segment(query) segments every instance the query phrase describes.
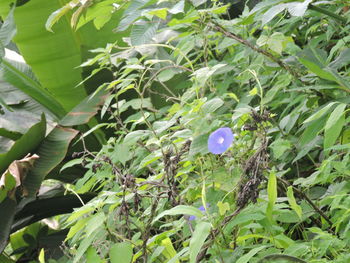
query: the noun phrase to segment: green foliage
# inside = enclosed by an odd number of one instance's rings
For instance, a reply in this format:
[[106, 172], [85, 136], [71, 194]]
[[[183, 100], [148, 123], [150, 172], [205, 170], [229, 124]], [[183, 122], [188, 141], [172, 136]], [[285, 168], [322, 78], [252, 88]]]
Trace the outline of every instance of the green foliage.
[[[241, 16], [230, 20], [222, 19], [228, 7], [217, 1], [173, 1], [133, 0], [128, 2], [103, 0], [99, 1], [72, 1], [65, 5], [56, 6], [41, 24], [54, 31], [68, 16], [70, 23], [70, 32], [74, 34], [92, 22], [97, 29], [102, 28], [114, 12], [118, 13], [114, 30], [129, 36], [107, 45], [101, 44], [81, 66], [85, 70], [94, 67], [84, 84], [105, 69], [113, 73], [112, 79], [106, 79], [95, 89], [92, 97], [85, 100], [69, 114], [57, 121], [61, 126], [55, 127], [35, 152], [41, 156], [30, 171], [22, 186], [31, 186], [30, 194], [34, 197], [46, 175], [60, 163], [61, 172], [68, 171], [82, 163], [87, 172], [66, 189], [81, 198], [82, 206], [67, 215], [56, 218], [67, 232], [60, 256], [38, 253], [33, 257], [52, 262], [230, 262], [328, 262], [341, 263], [350, 261], [349, 210], [350, 177], [349, 76], [349, 7], [343, 0], [326, 2], [271, 0], [262, 1], [253, 8], [246, 7]], [[84, 123], [95, 114], [102, 98], [101, 122], [85, 131], [81, 139], [85, 146], [75, 160], [61, 163], [69, 147], [69, 142], [76, 132], [65, 127]], [[30, 247], [40, 236], [34, 224], [12, 235], [4, 255], [18, 260], [24, 253], [16, 249]], [[234, 141], [226, 152], [217, 156], [208, 151], [208, 136], [219, 127], [228, 127], [234, 132]], [[2, 236], [9, 236], [12, 221], [20, 222], [19, 212], [16, 219], [11, 192], [16, 182], [6, 181], [6, 198], [0, 204], [8, 210], [1, 231]], [[111, 135], [99, 151], [90, 151], [86, 146], [85, 137], [100, 129]], [[4, 129], [3, 133], [19, 142], [27, 129]], [[2, 103], [11, 106], [6, 97]], [[4, 248], [7, 240], [0, 239]], [[109, 15], [104, 19], [99, 12]], [[51, 205], [52, 198], [44, 201]], [[106, 89], [109, 95], [100, 94]], [[22, 212], [23, 219], [29, 215]]]

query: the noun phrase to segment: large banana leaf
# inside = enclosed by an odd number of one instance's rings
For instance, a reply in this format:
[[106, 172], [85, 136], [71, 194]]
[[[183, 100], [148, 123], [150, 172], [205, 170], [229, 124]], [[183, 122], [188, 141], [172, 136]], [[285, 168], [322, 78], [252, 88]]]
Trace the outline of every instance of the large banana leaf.
[[[4, 222], [0, 222], [0, 254], [4, 248], [5, 248], [13, 221], [15, 212], [14, 208], [18, 202], [20, 208], [29, 201], [35, 198], [43, 180], [64, 158], [68, 150], [69, 145], [73, 138], [77, 135], [78, 131], [68, 127], [60, 126], [65, 124], [74, 125], [79, 125], [88, 122], [97, 112], [98, 106], [102, 104], [105, 93], [101, 92], [92, 98], [87, 98], [74, 108], [72, 112], [67, 114], [65, 118], [63, 118], [62, 124], [55, 127], [42, 141], [37, 151], [33, 152], [37, 154], [40, 158], [34, 163], [34, 167], [30, 170], [24, 180], [22, 190], [22, 194], [25, 194], [25, 197], [19, 200], [14, 200], [7, 198], [0, 204], [1, 211]], [[15, 145], [18, 150], [34, 138], [28, 139], [26, 140], [18, 140]], [[11, 206], [7, 205], [10, 201], [15, 203]]]
[[[85, 88], [81, 85], [76, 87], [82, 80], [82, 70], [78, 67], [89, 55], [86, 50], [104, 46], [108, 43], [112, 43], [122, 38], [122, 34], [114, 35], [110, 32], [118, 23], [120, 13], [114, 14], [111, 20], [102, 29], [98, 30], [90, 22], [83, 26], [77, 31], [72, 29], [69, 22], [70, 18], [68, 13], [60, 19], [52, 28], [54, 32], [50, 32], [45, 29], [45, 24], [51, 13], [65, 5], [68, 1], [62, 0], [32, 0], [16, 8], [14, 13], [17, 30], [17, 34], [14, 40], [18, 47], [22, 55], [30, 66], [44, 89], [49, 90], [68, 112], [86, 96]], [[9, 10], [9, 4], [15, 0], [3, 0], [0, 4], [0, 16], [5, 17]]]
[[81, 200], [85, 203], [89, 201], [97, 195], [96, 193], [87, 193], [85, 194], [79, 195], [80, 199], [77, 198], [77, 196], [72, 194], [68, 195], [51, 197], [52, 198], [46, 198], [35, 200], [26, 204], [24, 207], [17, 211], [14, 218], [14, 222], [11, 227], [11, 233], [40, 220], [58, 215], [72, 212], [74, 208], [82, 206]]
[[45, 137], [46, 127], [46, 120], [43, 115], [40, 122], [34, 125], [18, 140], [15, 143], [10, 150], [6, 153], [0, 155], [0, 178], [3, 173], [14, 160], [18, 160], [30, 153], [34, 152], [39, 145]]
[[58, 118], [62, 118], [66, 113], [65, 109], [62, 106], [47, 90], [43, 89], [39, 82], [37, 81], [30, 68], [26, 64], [6, 59], [4, 59], [0, 66], [0, 92], [5, 92], [4, 87], [7, 83], [20, 90], [27, 95], [47, 109], [53, 115]]

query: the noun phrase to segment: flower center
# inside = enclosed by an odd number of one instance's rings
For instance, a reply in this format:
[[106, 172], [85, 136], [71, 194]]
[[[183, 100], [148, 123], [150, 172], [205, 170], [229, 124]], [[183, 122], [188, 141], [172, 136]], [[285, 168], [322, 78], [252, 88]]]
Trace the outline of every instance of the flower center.
[[217, 141], [220, 145], [221, 144], [224, 142], [224, 137], [219, 137]]

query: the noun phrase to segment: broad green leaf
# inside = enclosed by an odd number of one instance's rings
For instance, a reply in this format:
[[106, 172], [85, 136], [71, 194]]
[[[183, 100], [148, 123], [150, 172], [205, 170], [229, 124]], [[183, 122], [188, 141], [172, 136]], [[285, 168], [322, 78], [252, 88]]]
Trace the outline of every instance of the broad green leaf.
[[219, 209], [219, 214], [221, 215], [225, 215], [227, 211], [231, 210], [230, 209], [230, 206], [228, 202], [224, 202], [224, 203], [221, 201], [220, 200], [217, 204], [217, 205]]
[[140, 17], [142, 12], [141, 8], [145, 7], [150, 1], [151, 0], [133, 0], [135, 1], [131, 1], [129, 6], [128, 7], [124, 12], [119, 24], [116, 30], [119, 31], [123, 31], [127, 29], [135, 20]]
[[102, 260], [98, 255], [95, 248], [91, 246], [90, 246], [87, 251], [86, 254], [87, 263], [100, 263], [104, 262]]
[[210, 232], [211, 228], [211, 224], [207, 222], [201, 222], [196, 225], [196, 226], [191, 239], [190, 242], [189, 251], [190, 259], [190, 263], [195, 263], [196, 261], [197, 256], [199, 253], [204, 243]]
[[[88, 217], [84, 217], [86, 218], [82, 218], [76, 222], [73, 226], [71, 226], [65, 240], [68, 240], [72, 238], [76, 233], [84, 228], [86, 223], [89, 219]], [[90, 209], [93, 210], [93, 209], [94, 208]]]
[[[41, 198], [27, 203], [24, 207], [18, 207], [16, 213], [15, 220], [12, 225], [11, 229], [11, 233], [15, 232], [22, 228], [34, 223], [43, 219], [48, 218], [62, 214], [70, 213], [73, 209], [82, 206], [81, 200], [84, 202], [88, 202], [97, 195], [93, 193], [87, 193], [85, 194], [80, 194], [80, 199], [78, 199], [76, 195], [70, 194], [62, 196], [58, 196], [48, 197], [41, 196]], [[85, 218], [79, 220], [79, 222], [85, 220]]]
[[97, 230], [102, 229], [106, 219], [104, 212], [99, 212], [95, 214], [87, 221], [87, 222], [85, 226], [85, 231], [87, 236], [89, 236], [94, 232], [99, 231]]
[[59, 122], [60, 125], [69, 127], [70, 126], [79, 125], [87, 123], [97, 112], [98, 111], [100, 106], [102, 106], [107, 95], [104, 91], [102, 91], [94, 95], [87, 97], [83, 100], [76, 106], [62, 119]]
[[134, 47], [135, 46], [152, 43], [152, 39], [156, 34], [157, 30], [159, 26], [159, 23], [152, 21], [143, 21], [143, 24], [138, 24], [133, 26], [131, 30], [130, 37], [131, 43]]
[[293, 191], [293, 187], [291, 186], [290, 185], [287, 189], [287, 196], [290, 207], [294, 210], [300, 219], [302, 218], [302, 209], [297, 203], [295, 199]]
[[168, 215], [192, 215], [197, 217], [198, 218], [202, 218], [203, 216], [202, 212], [198, 209], [191, 206], [182, 205], [178, 205], [178, 206], [172, 208], [168, 210], [166, 210], [159, 214], [153, 221], [153, 224], [161, 218]]
[[201, 108], [204, 113], [212, 113], [214, 112], [224, 104], [224, 101], [222, 99], [218, 98], [214, 98], [204, 103]]
[[329, 67], [337, 70], [338, 69], [348, 65], [350, 62], [350, 48], [346, 48], [346, 49], [342, 51], [336, 59], [329, 64]]
[[[14, 12], [15, 6], [13, 6], [7, 16], [0, 29], [0, 42], [4, 47], [7, 46], [15, 35], [16, 33], [16, 25], [14, 19]], [[0, 61], [1, 63], [1, 59]]]
[[45, 263], [45, 253], [44, 249], [41, 249], [39, 255], [38, 260], [39, 258], [39, 263]]
[[336, 81], [336, 80], [332, 74], [324, 69], [327, 65], [326, 60], [326, 55], [324, 51], [323, 50], [311, 47], [308, 47], [298, 54], [298, 58], [300, 62], [312, 72], [314, 73], [321, 78], [332, 81]]
[[154, 9], [148, 12], [148, 14], [157, 16], [158, 17], [164, 20], [166, 19], [167, 15], [168, 8], [163, 8], [159, 9]]
[[[76, 6], [79, 2], [79, 1], [74, 0], [60, 8], [52, 13], [51, 13], [46, 22], [45, 25], [46, 30], [53, 32], [52, 28], [54, 24], [55, 24], [59, 21], [61, 17], [65, 15]], [[72, 3], [74, 4], [71, 4]]]
[[46, 120], [43, 114], [41, 121], [33, 126], [19, 139], [15, 143], [8, 152], [0, 155], [0, 174], [2, 174], [14, 160], [18, 160], [24, 157], [28, 153], [33, 153], [43, 140], [45, 136], [46, 130]]
[[246, 263], [250, 262], [250, 259], [255, 256], [258, 252], [266, 248], [266, 246], [264, 245], [259, 245], [261, 246], [252, 249], [246, 254], [238, 259], [236, 262], [237, 263]]
[[45, 24], [51, 13], [62, 7], [59, 0], [48, 1], [42, 0], [30, 1], [20, 7], [15, 9], [15, 18], [17, 29], [17, 33], [14, 39], [22, 55], [30, 66], [42, 85], [44, 87], [51, 92], [64, 108], [67, 112], [81, 101], [87, 95], [83, 86], [75, 87], [82, 80], [81, 73], [81, 68], [76, 68], [82, 61], [80, 44], [67, 19], [61, 19], [55, 24], [54, 29], [55, 33], [50, 32], [45, 29]]
[[37, 152], [40, 158], [35, 163], [33, 169], [29, 173], [25, 179], [24, 183], [24, 187], [29, 196], [35, 196], [35, 195], [46, 175], [58, 165], [64, 158], [67, 152], [69, 145], [71, 141], [79, 132], [75, 130], [58, 126], [44, 139]]
[[292, 145], [290, 141], [285, 139], [279, 138], [270, 145], [271, 148], [273, 152], [274, 156], [276, 159], [280, 159], [285, 152], [292, 149]]
[[267, 42], [268, 47], [275, 52], [279, 54], [281, 54], [286, 44], [286, 38], [283, 34], [283, 33], [278, 32], [274, 32], [269, 38]]
[[34, 77], [30, 69], [26, 64], [6, 59], [4, 59], [1, 65], [0, 70], [0, 80], [4, 81], [12, 85], [17, 88], [37, 102], [43, 106], [54, 115], [59, 118], [63, 117], [66, 113], [66, 112], [60, 103], [56, 99], [56, 98], [41, 86]]
[[17, 204], [16, 201], [11, 199], [7, 197], [7, 198], [0, 203], [0, 210], [3, 216], [0, 216], [0, 253], [1, 255], [6, 246], [8, 242], [8, 238], [10, 233], [11, 226], [14, 218], [16, 207]]
[[6, 257], [6, 256], [1, 254], [0, 257], [0, 262], [5, 263], [15, 263], [15, 261], [10, 258]]
[[331, 110], [333, 105], [337, 103], [338, 102], [331, 102], [329, 103], [325, 106], [309, 117], [303, 122], [304, 124], [318, 119], [322, 117], [323, 115], [327, 113]]
[[308, 144], [316, 138], [319, 133], [323, 130], [327, 119], [326, 116], [324, 116], [320, 118], [316, 120], [315, 120], [308, 124], [304, 131], [301, 135], [299, 141], [301, 147], [302, 147]]
[[133, 255], [133, 250], [131, 244], [127, 242], [121, 242], [123, 243], [119, 243], [113, 244], [111, 248], [110, 249], [109, 254], [111, 263], [131, 263], [131, 262]]
[[81, 262], [80, 260], [83, 255], [86, 254], [86, 251], [90, 246], [99, 232], [97, 231], [96, 231], [92, 233], [92, 235], [85, 237], [87, 238], [82, 239], [82, 241], [79, 246], [76, 252], [75, 256], [73, 260], [73, 263], [76, 263]]
[[[45, 24], [50, 15], [55, 11], [63, 7], [68, 1], [53, 0], [53, 1], [38, 0], [34, 1], [29, 1], [19, 7], [16, 8], [14, 13], [17, 29], [17, 33], [14, 40], [19, 49], [21, 54], [32, 69], [41, 84], [43, 92], [48, 90], [63, 107], [65, 111], [69, 111], [86, 97], [86, 91], [82, 85], [78, 85], [82, 80], [82, 69], [77, 67], [91, 55], [88, 50], [104, 46], [108, 43], [112, 43], [117, 40], [121, 40], [125, 35], [120, 33], [117, 35], [111, 34], [111, 30], [115, 27], [115, 22], [111, 21], [106, 24], [101, 30], [97, 31], [92, 22], [88, 23], [80, 28], [77, 32], [71, 28], [69, 21], [69, 14], [67, 14], [58, 21], [53, 27], [54, 33], [50, 32], [45, 29]], [[93, 89], [100, 85], [96, 82], [90, 82], [89, 87]], [[0, 7], [0, 13], [3, 17], [8, 11]], [[117, 18], [122, 12], [115, 12], [112, 17]], [[62, 113], [60, 117], [65, 116]], [[12, 0], [7, 2], [15, 2]]]
[[324, 141], [324, 148], [326, 149], [334, 145], [334, 144], [338, 138], [342, 130], [345, 123], [345, 118], [344, 109], [345, 109], [347, 105], [345, 104], [339, 104], [335, 109], [330, 115], [327, 121], [325, 126]]
[[[173, 245], [171, 239], [167, 237], [161, 241], [161, 245], [165, 247], [165, 248], [162, 252], [163, 255], [169, 260], [175, 257], [176, 255], [176, 250], [175, 250]], [[174, 262], [179, 263], [179, 261], [177, 260]]]
[[[287, 5], [288, 4], [278, 4], [270, 8], [269, 9], [268, 11], [264, 13], [261, 20], [262, 20], [262, 25], [264, 25], [269, 22], [276, 16], [280, 13], [284, 11], [286, 9]], [[253, 9], [252, 11], [254, 11]]]
[[275, 203], [277, 199], [277, 182], [276, 173], [273, 171], [271, 171], [269, 175], [268, 186], [267, 184], [268, 200], [268, 204], [266, 212], [268, 218], [272, 221], [272, 217], [273, 209]]
[[203, 155], [209, 152], [208, 147], [208, 134], [203, 134], [194, 138], [191, 144], [190, 149], [189, 155], [192, 156], [196, 155], [195, 154], [199, 153]]

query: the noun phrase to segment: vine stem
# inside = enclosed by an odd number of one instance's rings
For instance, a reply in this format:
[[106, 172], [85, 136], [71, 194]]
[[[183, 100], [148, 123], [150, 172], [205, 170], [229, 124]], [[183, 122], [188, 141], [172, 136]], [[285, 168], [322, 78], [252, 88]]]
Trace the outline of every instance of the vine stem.
[[214, 21], [211, 21], [215, 30], [222, 33], [223, 34], [227, 37], [231, 38], [244, 45], [261, 54], [262, 54], [267, 57], [271, 60], [276, 63], [282, 68], [289, 72], [293, 77], [298, 78], [299, 78], [299, 74], [289, 66], [281, 60], [271, 53], [265, 50], [258, 47], [246, 40], [233, 33], [228, 31], [223, 27]]
[[309, 7], [309, 9], [313, 10], [320, 13], [327, 15], [345, 24], [347, 21], [347, 19], [346, 18], [332, 12], [326, 9], [310, 4]]
[[[278, 178], [279, 182], [280, 181], [287, 186], [292, 186], [293, 190], [302, 198], [305, 199], [320, 216], [324, 218], [327, 223], [331, 226], [333, 225], [332, 221], [330, 219], [315, 203], [304, 193], [296, 187], [292, 185], [287, 181], [281, 178]], [[332, 234], [337, 234], [331, 229], [329, 229]]]

